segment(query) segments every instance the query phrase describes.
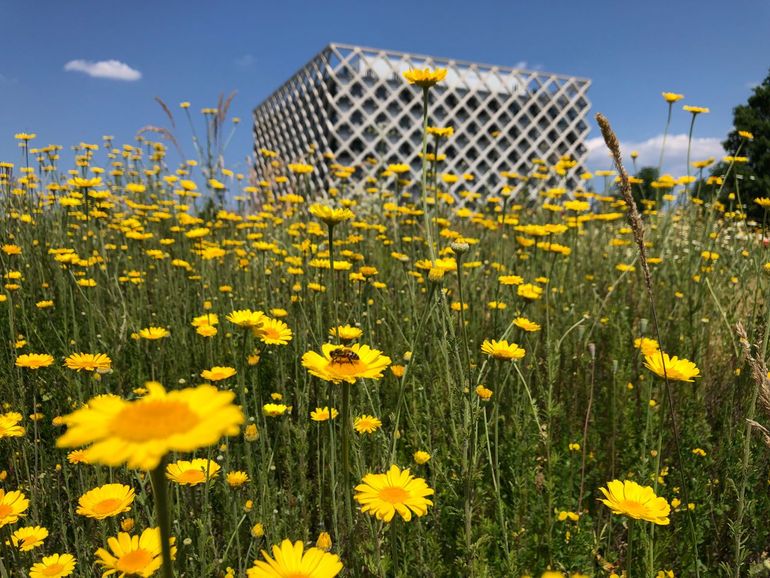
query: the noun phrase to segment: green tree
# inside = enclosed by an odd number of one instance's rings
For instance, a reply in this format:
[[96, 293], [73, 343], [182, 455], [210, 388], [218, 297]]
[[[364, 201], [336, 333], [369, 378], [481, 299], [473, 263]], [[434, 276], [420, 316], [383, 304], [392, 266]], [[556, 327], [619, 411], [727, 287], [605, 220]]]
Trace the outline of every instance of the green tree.
[[652, 187], [652, 183], [658, 179], [660, 175], [658, 168], [649, 166], [640, 168], [635, 177], [642, 180], [644, 182], [634, 185], [633, 190], [634, 198], [638, 201], [642, 199], [655, 199], [658, 191]]
[[[751, 212], [756, 205], [751, 201], [755, 198], [770, 195], [770, 71], [764, 81], [753, 89], [753, 93], [748, 99], [747, 103], [734, 107], [734, 128], [722, 145], [728, 154], [737, 157], [747, 157], [748, 163], [734, 165], [735, 173], [741, 177], [736, 181], [741, 197]], [[745, 131], [751, 133], [754, 138], [748, 138], [738, 133]], [[717, 170], [726, 168], [718, 165]]]

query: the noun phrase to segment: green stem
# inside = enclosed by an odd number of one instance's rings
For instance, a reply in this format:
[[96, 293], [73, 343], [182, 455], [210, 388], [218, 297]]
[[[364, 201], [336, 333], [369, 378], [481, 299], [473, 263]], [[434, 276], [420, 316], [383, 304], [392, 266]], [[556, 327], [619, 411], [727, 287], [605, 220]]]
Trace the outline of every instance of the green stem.
[[424, 223], [426, 239], [428, 245], [431, 262], [435, 261], [436, 257], [432, 239], [431, 224], [427, 201], [427, 179], [428, 175], [427, 158], [427, 134], [428, 122], [429, 100], [429, 90], [427, 87], [423, 89], [423, 117], [422, 156], [421, 191]]
[[157, 467], [151, 471], [151, 481], [155, 498], [156, 514], [156, 518], [160, 529], [162, 556], [162, 572], [163, 578], [173, 578], [174, 576], [172, 564], [170, 538], [171, 540], [171, 528], [169, 512], [169, 503], [167, 485], [164, 474], [165, 466], [165, 460], [161, 460]]

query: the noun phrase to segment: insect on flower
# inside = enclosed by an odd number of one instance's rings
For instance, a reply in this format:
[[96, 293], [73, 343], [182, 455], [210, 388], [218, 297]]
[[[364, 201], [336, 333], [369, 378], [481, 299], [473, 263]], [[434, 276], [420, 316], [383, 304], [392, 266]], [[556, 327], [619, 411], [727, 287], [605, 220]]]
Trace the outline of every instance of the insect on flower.
[[357, 353], [352, 350], [342, 347], [330, 351], [329, 355], [331, 359], [332, 363], [342, 364], [344, 363], [353, 364], [360, 359]]

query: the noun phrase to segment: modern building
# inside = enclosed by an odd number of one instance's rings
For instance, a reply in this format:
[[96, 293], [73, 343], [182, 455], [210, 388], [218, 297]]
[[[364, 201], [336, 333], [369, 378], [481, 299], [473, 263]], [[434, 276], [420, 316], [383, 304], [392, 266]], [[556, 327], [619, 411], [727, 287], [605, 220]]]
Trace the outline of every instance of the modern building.
[[318, 167], [312, 176], [315, 187], [326, 188], [329, 182], [328, 168], [320, 159], [323, 153], [332, 152], [339, 164], [362, 166], [370, 157], [385, 162], [404, 162], [419, 168], [421, 147], [422, 91], [417, 87], [408, 85], [401, 74], [410, 68], [439, 67], [448, 69], [446, 79], [431, 90], [430, 119], [433, 125], [454, 127], [455, 133], [440, 149], [448, 155], [442, 171], [456, 173], [470, 173], [480, 177], [506, 171], [528, 174], [534, 157], [553, 164], [566, 154], [579, 162], [568, 176], [573, 180], [588, 152], [583, 142], [589, 130], [586, 118], [590, 105], [587, 95], [591, 80], [539, 71], [492, 65], [331, 43], [253, 110], [256, 168], [258, 179], [267, 179], [273, 172], [269, 160], [258, 152], [263, 148], [276, 151], [288, 162], [304, 160]]

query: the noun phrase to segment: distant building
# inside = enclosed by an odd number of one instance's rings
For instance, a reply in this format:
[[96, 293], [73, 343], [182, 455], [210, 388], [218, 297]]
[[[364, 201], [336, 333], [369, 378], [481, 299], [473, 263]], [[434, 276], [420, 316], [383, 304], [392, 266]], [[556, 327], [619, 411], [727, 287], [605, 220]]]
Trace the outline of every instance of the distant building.
[[[573, 184], [587, 152], [583, 141], [590, 129], [585, 119], [591, 105], [586, 94], [591, 83], [588, 79], [543, 72], [331, 43], [253, 110], [256, 168], [260, 180], [272, 175], [270, 160], [258, 153], [261, 148], [275, 150], [288, 162], [304, 159], [317, 167], [312, 176], [315, 187], [326, 188], [329, 180], [328, 170], [320, 158], [324, 152], [334, 153], [337, 163], [361, 166], [371, 156], [383, 162], [402, 162], [420, 167], [422, 90], [406, 83], [401, 73], [412, 67], [441, 67], [449, 70], [446, 79], [431, 90], [430, 118], [433, 125], [455, 127], [455, 134], [439, 150], [448, 156], [441, 171], [457, 173], [471, 173], [479, 177], [510, 171], [527, 174], [535, 157], [552, 164], [567, 154], [579, 162], [568, 178]], [[314, 155], [307, 155], [313, 144]]]

